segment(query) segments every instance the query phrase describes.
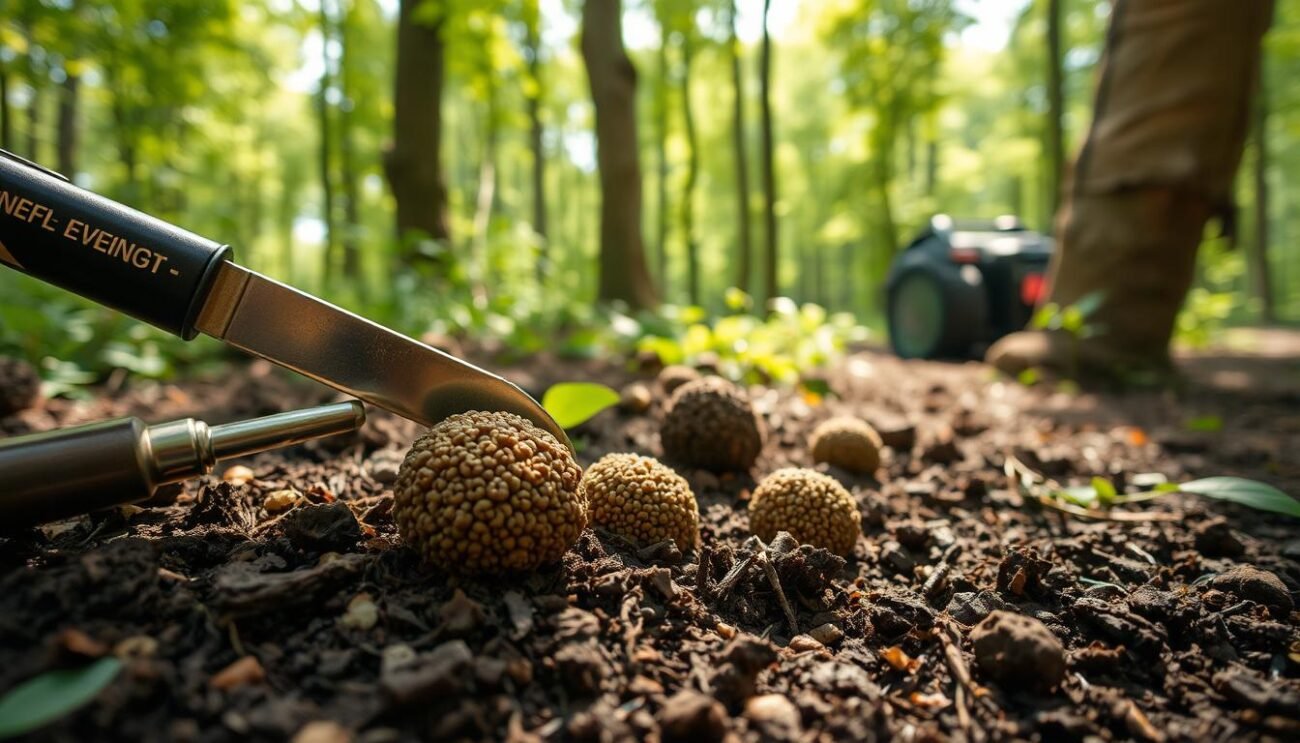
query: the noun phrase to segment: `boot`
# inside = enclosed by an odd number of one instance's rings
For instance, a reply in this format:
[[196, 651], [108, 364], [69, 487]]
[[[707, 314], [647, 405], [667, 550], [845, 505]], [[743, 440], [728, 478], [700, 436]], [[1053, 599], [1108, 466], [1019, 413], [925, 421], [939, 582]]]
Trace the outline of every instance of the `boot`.
[[1095, 304], [1081, 332], [1029, 330], [1004, 337], [988, 350], [986, 361], [1011, 375], [1033, 367], [1086, 381], [1099, 378], [1122, 382], [1153, 375], [1159, 379], [1172, 369], [1168, 347], [1177, 314], [1193, 279], [1196, 253], [1209, 217], [1230, 201], [1232, 179], [1239, 165], [1248, 127], [1251, 95], [1257, 82], [1261, 39], [1272, 19], [1272, 0], [1228, 4], [1219, 0], [1116, 0], [1096, 97], [1094, 121], [1078, 159], [1057, 224], [1058, 248], [1052, 263], [1050, 300], [1061, 306]]
[[1080, 331], [1027, 330], [1004, 337], [990, 348], [985, 360], [1001, 370], [1014, 376], [1032, 367], [1076, 379], [1118, 382], [1161, 381], [1173, 371], [1168, 345], [1181, 303], [1194, 278], [1196, 253], [1213, 206], [1203, 195], [1164, 188], [1150, 188], [1074, 198], [1061, 212], [1057, 233], [1062, 241], [1051, 268], [1051, 301], [1062, 307], [1091, 305]]

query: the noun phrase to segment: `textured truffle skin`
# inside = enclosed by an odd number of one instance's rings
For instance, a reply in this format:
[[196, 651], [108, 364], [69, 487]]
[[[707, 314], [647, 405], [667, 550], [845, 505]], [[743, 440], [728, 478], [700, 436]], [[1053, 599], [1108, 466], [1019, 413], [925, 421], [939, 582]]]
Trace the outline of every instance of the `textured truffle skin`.
[[810, 438], [810, 449], [815, 462], [830, 464], [852, 472], [869, 474], [875, 472], [880, 465], [881, 437], [873, 427], [860, 419], [846, 416], [832, 418], [823, 422], [816, 427]]
[[683, 385], [700, 379], [701, 375], [695, 368], [684, 365], [670, 365], [663, 368], [658, 375], [658, 380], [661, 387], [670, 395]]
[[402, 539], [422, 553], [430, 563], [449, 572], [465, 574], [497, 574], [530, 570], [559, 560], [587, 525], [587, 512], [578, 488], [582, 473], [565, 444], [521, 417], [507, 413], [474, 412], [450, 416], [417, 439], [405, 457], [394, 484], [396, 520]]
[[664, 453], [669, 459], [715, 471], [742, 471], [752, 467], [762, 449], [764, 435], [762, 423], [744, 392], [729, 381], [716, 377], [708, 377], [683, 385], [673, 395], [667, 415], [661, 429], [661, 437]]
[[587, 469], [582, 481], [580, 491], [586, 499], [591, 525], [602, 527], [641, 546], [646, 546], [671, 538], [681, 550], [693, 549], [698, 543], [699, 514], [697, 501], [686, 480], [654, 458], [633, 454], [608, 454]]
[[24, 410], [34, 405], [39, 400], [41, 379], [35, 368], [23, 360], [7, 357], [0, 357], [0, 417], [7, 416]]
[[754, 491], [749, 507], [751, 531], [765, 541], [771, 541], [779, 531], [787, 531], [797, 542], [823, 548], [843, 557], [851, 556], [860, 530], [860, 513], [854, 499], [839, 482], [828, 476], [808, 469], [786, 468], [777, 471], [765, 478]]

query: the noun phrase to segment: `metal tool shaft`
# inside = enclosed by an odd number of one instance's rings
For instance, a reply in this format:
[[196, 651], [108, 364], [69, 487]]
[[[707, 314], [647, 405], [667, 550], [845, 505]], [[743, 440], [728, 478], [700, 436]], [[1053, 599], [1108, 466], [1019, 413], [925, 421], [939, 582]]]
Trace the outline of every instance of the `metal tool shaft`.
[[356, 401], [279, 414], [253, 420], [210, 427], [202, 421], [187, 419], [148, 427], [136, 417], [35, 434], [0, 442], [0, 529], [22, 527], [148, 499], [159, 486], [209, 472], [217, 461], [290, 445], [312, 439], [354, 430], [365, 422], [364, 407]]

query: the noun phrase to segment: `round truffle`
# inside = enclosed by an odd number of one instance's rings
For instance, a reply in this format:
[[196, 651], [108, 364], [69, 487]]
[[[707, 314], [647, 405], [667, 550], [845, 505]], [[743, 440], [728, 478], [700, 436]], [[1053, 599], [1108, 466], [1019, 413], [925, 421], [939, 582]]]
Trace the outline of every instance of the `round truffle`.
[[665, 367], [659, 372], [658, 379], [660, 385], [666, 393], [671, 394], [683, 385], [700, 379], [701, 375], [695, 368], [684, 365], [670, 365]]
[[708, 377], [685, 384], [674, 393], [660, 434], [665, 455], [672, 460], [715, 471], [747, 470], [754, 464], [762, 448], [764, 435], [762, 423], [744, 391], [723, 378]]
[[467, 574], [496, 574], [528, 570], [559, 560], [587, 525], [586, 507], [578, 491], [582, 473], [568, 448], [549, 434], [517, 415], [497, 412], [472, 412], [449, 417], [418, 438], [406, 455], [394, 484], [396, 521], [403, 540], [417, 549], [431, 564], [451, 572]]
[[641, 546], [647, 546], [671, 538], [682, 551], [692, 548], [698, 544], [699, 513], [697, 501], [685, 479], [654, 458], [635, 454], [608, 454], [588, 468], [582, 480], [580, 491], [585, 497], [591, 522]]
[[24, 410], [34, 405], [39, 400], [41, 380], [35, 368], [25, 361], [9, 357], [0, 357], [0, 417], [4, 417]]
[[852, 472], [872, 474], [880, 465], [881, 437], [873, 427], [858, 418], [845, 416], [832, 418], [821, 423], [814, 430], [810, 439], [810, 449], [815, 462], [830, 464]]
[[786, 468], [777, 471], [765, 478], [754, 491], [749, 507], [751, 531], [765, 541], [771, 541], [781, 531], [787, 532], [800, 543], [823, 548], [845, 558], [851, 555], [860, 531], [860, 512], [850, 493], [835, 479], [812, 470], [797, 468]]

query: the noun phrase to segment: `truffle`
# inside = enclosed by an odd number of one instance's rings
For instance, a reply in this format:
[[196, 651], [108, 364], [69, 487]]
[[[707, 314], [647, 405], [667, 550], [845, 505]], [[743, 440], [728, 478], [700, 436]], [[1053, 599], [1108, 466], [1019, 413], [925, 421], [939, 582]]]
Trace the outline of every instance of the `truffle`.
[[765, 478], [754, 491], [749, 507], [751, 531], [765, 541], [772, 541], [780, 531], [787, 532], [800, 543], [820, 547], [843, 557], [851, 556], [860, 530], [860, 514], [856, 503], [848, 491], [833, 478], [811, 470], [796, 468], [786, 468], [777, 471]]
[[813, 431], [810, 441], [810, 449], [815, 462], [830, 464], [852, 472], [870, 474], [880, 466], [881, 437], [872, 426], [857, 418], [844, 416], [832, 418], [821, 423]]
[[715, 471], [746, 470], [754, 464], [762, 448], [764, 435], [762, 423], [744, 392], [723, 378], [709, 377], [682, 385], [673, 396], [660, 433], [664, 452], [669, 459]]
[[686, 480], [654, 458], [633, 454], [608, 454], [589, 467], [582, 480], [580, 491], [585, 497], [592, 526], [602, 527], [643, 547], [671, 538], [682, 551], [695, 547], [698, 541], [699, 512], [697, 502]]
[[34, 405], [39, 399], [41, 380], [35, 368], [24, 360], [7, 357], [0, 357], [0, 417], [4, 417], [24, 410]]
[[450, 416], [418, 438], [406, 455], [394, 484], [395, 499], [394, 514], [401, 536], [435, 566], [459, 574], [495, 574], [528, 570], [559, 560], [587, 525], [587, 512], [578, 488], [582, 473], [568, 448], [554, 437], [519, 416], [507, 413], [473, 412]]
[[664, 367], [659, 373], [658, 380], [663, 390], [670, 395], [683, 385], [700, 379], [701, 375], [695, 368], [683, 365], [672, 365]]

